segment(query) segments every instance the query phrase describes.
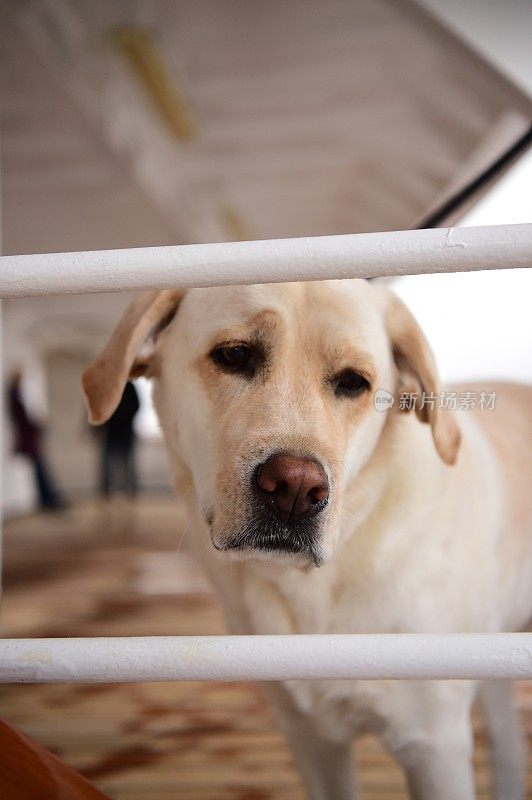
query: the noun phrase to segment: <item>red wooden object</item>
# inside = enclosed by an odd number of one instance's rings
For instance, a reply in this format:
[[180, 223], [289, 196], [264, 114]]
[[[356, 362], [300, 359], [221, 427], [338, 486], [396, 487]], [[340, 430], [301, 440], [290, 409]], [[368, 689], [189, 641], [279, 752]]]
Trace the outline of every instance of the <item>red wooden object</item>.
[[87, 782], [84, 778], [38, 744], [0, 720], [0, 798], [7, 800], [109, 800], [108, 796], [104, 794]]

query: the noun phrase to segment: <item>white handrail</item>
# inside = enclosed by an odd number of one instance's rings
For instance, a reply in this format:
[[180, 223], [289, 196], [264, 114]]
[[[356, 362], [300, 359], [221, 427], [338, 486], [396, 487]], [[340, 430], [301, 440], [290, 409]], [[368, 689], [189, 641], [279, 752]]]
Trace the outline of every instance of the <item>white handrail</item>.
[[86, 638], [58, 639], [16, 639], [0, 640], [0, 682], [114, 682], [137, 681], [204, 680], [373, 679], [504, 679], [532, 678], [532, 634], [480, 634], [282, 635]]
[[360, 277], [364, 278], [532, 266], [532, 224], [511, 225], [407, 231], [229, 243], [203, 244], [50, 254], [4, 256], [0, 258], [0, 298], [53, 294], [76, 294], [146, 288], [193, 287]]

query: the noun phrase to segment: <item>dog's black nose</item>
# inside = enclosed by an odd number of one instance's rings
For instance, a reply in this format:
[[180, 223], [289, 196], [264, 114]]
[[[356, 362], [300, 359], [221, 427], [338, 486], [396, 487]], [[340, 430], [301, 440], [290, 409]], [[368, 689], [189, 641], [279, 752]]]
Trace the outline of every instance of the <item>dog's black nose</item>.
[[285, 453], [278, 453], [271, 456], [256, 469], [254, 482], [256, 491], [266, 506], [284, 523], [294, 523], [311, 516], [322, 510], [327, 502], [329, 494], [329, 483], [323, 467], [315, 460], [296, 456]]

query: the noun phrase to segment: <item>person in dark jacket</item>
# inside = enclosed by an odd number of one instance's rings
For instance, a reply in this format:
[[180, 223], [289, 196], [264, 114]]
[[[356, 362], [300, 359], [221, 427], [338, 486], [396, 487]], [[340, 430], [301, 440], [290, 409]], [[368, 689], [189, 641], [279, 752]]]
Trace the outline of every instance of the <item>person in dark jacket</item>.
[[136, 435], [134, 429], [134, 420], [139, 408], [138, 394], [132, 382], [127, 382], [120, 403], [111, 417], [101, 428], [102, 443], [100, 481], [100, 491], [103, 496], [109, 497], [118, 483], [117, 479], [121, 471], [128, 495], [133, 496], [137, 493], [138, 485], [135, 458]]
[[14, 452], [25, 456], [31, 463], [33, 470], [39, 503], [41, 509], [56, 510], [64, 508], [65, 503], [54, 483], [51, 472], [45, 457], [43, 447], [43, 428], [36, 420], [32, 418], [25, 404], [22, 393], [22, 377], [21, 372], [17, 370], [12, 376], [8, 386], [8, 412], [13, 426], [14, 438]]

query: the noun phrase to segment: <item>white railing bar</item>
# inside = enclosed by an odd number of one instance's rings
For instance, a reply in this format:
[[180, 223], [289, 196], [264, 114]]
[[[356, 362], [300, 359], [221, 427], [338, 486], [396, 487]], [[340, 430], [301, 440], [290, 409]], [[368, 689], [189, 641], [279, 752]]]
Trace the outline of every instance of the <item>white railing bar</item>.
[[0, 258], [0, 298], [52, 294], [76, 294], [146, 288], [193, 287], [360, 277], [367, 278], [415, 274], [468, 271], [532, 266], [532, 224], [405, 231], [229, 243], [201, 244], [67, 253], [5, 256]]
[[0, 682], [99, 682], [205, 680], [227, 681], [317, 679], [532, 679], [532, 634], [461, 634], [427, 635], [423, 634], [195, 636], [46, 639], [9, 639], [0, 641]]

